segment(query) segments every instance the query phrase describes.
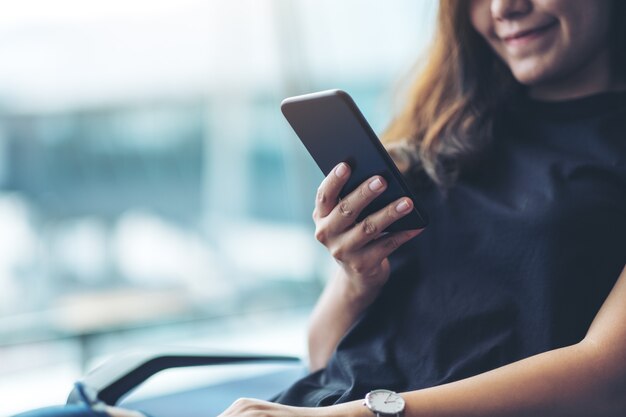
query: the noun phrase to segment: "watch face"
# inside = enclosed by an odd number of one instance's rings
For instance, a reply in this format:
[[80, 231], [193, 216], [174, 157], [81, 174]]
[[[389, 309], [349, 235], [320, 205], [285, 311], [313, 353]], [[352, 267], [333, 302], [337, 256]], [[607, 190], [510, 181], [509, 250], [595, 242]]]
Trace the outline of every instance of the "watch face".
[[392, 391], [386, 390], [375, 390], [368, 393], [365, 399], [365, 402], [368, 408], [375, 412], [386, 414], [396, 414], [401, 412], [404, 410], [405, 404], [404, 399], [399, 395]]

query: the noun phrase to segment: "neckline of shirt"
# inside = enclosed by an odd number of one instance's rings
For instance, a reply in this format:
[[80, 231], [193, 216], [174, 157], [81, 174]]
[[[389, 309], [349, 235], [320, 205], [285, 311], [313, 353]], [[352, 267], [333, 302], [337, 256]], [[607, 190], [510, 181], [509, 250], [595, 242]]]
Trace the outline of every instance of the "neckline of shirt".
[[524, 97], [520, 102], [518, 107], [523, 114], [529, 114], [540, 119], [555, 120], [578, 120], [596, 117], [606, 115], [615, 111], [626, 110], [626, 91], [620, 91], [616, 92], [604, 92], [578, 98], [560, 101], [545, 101]]

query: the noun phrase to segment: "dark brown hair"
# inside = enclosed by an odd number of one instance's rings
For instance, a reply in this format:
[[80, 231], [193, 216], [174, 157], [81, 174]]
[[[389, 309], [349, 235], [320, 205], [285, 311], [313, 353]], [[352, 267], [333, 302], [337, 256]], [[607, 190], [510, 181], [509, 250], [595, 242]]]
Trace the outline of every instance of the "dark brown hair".
[[[523, 87], [516, 81], [508, 68], [492, 51], [488, 45], [472, 27], [469, 16], [469, 1], [453, 0], [440, 0], [437, 28], [432, 46], [414, 84], [409, 89], [405, 105], [383, 134], [383, 141], [402, 170], [429, 177], [435, 184], [444, 187], [452, 185], [460, 173], [479, 161], [493, 139], [494, 124], [502, 110], [522, 93]], [[612, 66], [616, 77], [626, 80], [626, 27], [623, 23], [626, 16], [626, 0], [613, 0], [611, 39]]]

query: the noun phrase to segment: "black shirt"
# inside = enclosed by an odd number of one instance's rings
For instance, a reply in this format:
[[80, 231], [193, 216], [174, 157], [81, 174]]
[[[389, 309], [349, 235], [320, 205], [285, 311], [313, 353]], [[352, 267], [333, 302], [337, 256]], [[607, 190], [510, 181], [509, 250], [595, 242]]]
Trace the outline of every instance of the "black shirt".
[[465, 175], [445, 194], [435, 187], [417, 192], [431, 223], [419, 237], [401, 247], [391, 257], [392, 275], [378, 298], [344, 336], [326, 368], [305, 377], [277, 397], [277, 402], [303, 406], [318, 406], [360, 399], [371, 389], [384, 388], [401, 392], [424, 388], [465, 378], [546, 351], [580, 342], [626, 263], [626, 93], [607, 93], [564, 102], [552, 103], [527, 101], [511, 112], [490, 153], [471, 175]]

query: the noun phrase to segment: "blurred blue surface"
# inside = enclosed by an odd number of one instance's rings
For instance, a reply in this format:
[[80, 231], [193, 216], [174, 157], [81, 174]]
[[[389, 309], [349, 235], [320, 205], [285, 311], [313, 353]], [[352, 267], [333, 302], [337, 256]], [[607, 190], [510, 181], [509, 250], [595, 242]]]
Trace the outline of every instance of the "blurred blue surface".
[[[99, 359], [141, 344], [188, 344], [205, 334], [225, 342], [236, 339], [245, 326], [225, 326], [226, 322], [254, 320], [257, 327], [271, 327], [277, 317], [306, 317], [334, 264], [313, 237], [310, 215], [321, 174], [280, 114], [279, 103], [286, 96], [330, 88], [343, 88], [353, 96], [376, 131], [382, 130], [398, 105], [397, 93], [430, 36], [436, 7], [433, 1], [394, 0], [383, 3], [373, 1], [289, 0], [181, 0], [133, 1], [26, 0], [4, 3], [0, 21], [0, 231], [0, 370], [0, 415], [57, 402], [69, 383]], [[34, 399], [26, 392], [42, 383], [41, 395]]]

